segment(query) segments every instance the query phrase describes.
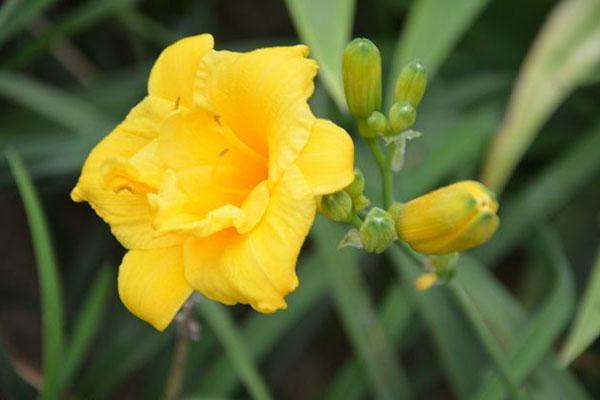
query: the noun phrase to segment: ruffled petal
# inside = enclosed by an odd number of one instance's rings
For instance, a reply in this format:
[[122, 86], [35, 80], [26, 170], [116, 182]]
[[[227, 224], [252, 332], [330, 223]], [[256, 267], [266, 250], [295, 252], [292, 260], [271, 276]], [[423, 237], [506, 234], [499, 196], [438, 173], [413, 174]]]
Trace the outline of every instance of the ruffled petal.
[[[134, 190], [117, 190], [119, 183], [124, 184], [135, 172], [135, 165], [142, 166], [148, 163], [148, 159], [152, 146], [145, 153], [143, 149], [154, 141], [158, 135], [160, 124], [171, 111], [172, 105], [167, 101], [161, 99], [147, 97], [134, 107], [124, 121], [99, 143], [91, 152], [84, 165], [78, 182], [71, 194], [73, 201], [88, 201], [99, 216], [109, 224], [114, 235], [125, 248], [149, 248], [169, 246], [181, 242], [181, 238], [174, 235], [157, 235], [151, 225], [149, 209], [145, 193]], [[144, 154], [138, 155], [141, 150]]]
[[205, 237], [227, 228], [234, 227], [236, 231], [243, 234], [252, 229], [260, 220], [264, 214], [269, 203], [269, 194], [267, 182], [263, 181], [254, 188], [238, 206], [237, 196], [224, 193], [218, 189], [212, 179], [210, 169], [198, 167], [181, 171], [177, 173], [171, 170], [167, 171], [159, 193], [148, 195], [153, 217], [153, 226], [160, 232], [172, 232], [191, 235], [199, 237]]
[[240, 235], [232, 228], [203, 239], [191, 238], [184, 243], [184, 260], [186, 279], [191, 286], [209, 298], [228, 304], [240, 302], [249, 304], [258, 311], [268, 313], [286, 307], [284, 297], [298, 286], [298, 281], [295, 271], [297, 256], [314, 219], [315, 211], [315, 198], [298, 168], [292, 166], [282, 176], [271, 192], [271, 200], [263, 218], [257, 226], [245, 235]]
[[306, 58], [308, 47], [300, 45], [291, 47], [280, 47], [261, 49], [246, 53], [237, 53], [225, 51], [213, 51], [208, 53], [199, 66], [194, 95], [196, 104], [213, 112], [249, 147], [269, 159], [269, 179], [274, 182], [278, 181], [279, 177], [296, 158], [308, 140], [314, 119], [306, 102], [314, 90], [313, 80], [317, 70], [316, 61]]
[[125, 256], [119, 269], [118, 286], [119, 294], [123, 303], [130, 312], [149, 323], [159, 330], [164, 330], [174, 317], [179, 309], [192, 292], [192, 288], [188, 285], [184, 277], [184, 271], [181, 246], [146, 250], [131, 250]]
[[192, 107], [193, 88], [198, 66], [202, 58], [214, 45], [214, 38], [209, 34], [202, 34], [181, 39], [165, 49], [160, 55], [154, 65], [151, 71], [148, 84], [148, 91], [149, 95], [159, 97], [179, 104], [187, 108]]
[[314, 193], [318, 195], [330, 193], [343, 189], [353, 181], [354, 146], [352, 140], [345, 130], [326, 120], [318, 119], [314, 125], [308, 142], [296, 162]]

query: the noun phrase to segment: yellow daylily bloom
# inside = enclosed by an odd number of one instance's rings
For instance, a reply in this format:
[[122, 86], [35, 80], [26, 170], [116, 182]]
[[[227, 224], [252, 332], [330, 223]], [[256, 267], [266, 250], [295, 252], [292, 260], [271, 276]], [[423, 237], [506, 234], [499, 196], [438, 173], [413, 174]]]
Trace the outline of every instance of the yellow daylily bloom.
[[307, 104], [317, 70], [316, 61], [306, 58], [309, 48], [301, 46], [265, 48], [245, 53], [213, 50], [213, 36], [205, 34], [182, 39], [163, 51], [150, 72], [147, 95], [112, 132], [92, 150], [84, 165], [78, 182], [71, 195], [74, 201], [87, 201], [110, 226], [114, 235], [128, 251], [119, 270], [119, 294], [126, 308], [161, 331], [169, 324], [180, 307], [194, 290], [225, 304], [246, 303], [262, 313], [286, 308], [285, 296], [299, 285], [295, 269], [297, 256], [314, 219], [317, 197], [343, 189], [353, 181], [353, 142], [345, 131], [331, 122], [316, 118]]
[[499, 219], [496, 213], [498, 209], [498, 204], [493, 193], [478, 181], [462, 181], [436, 190], [401, 205], [395, 205], [390, 211], [395, 218], [398, 237], [409, 244], [416, 251], [426, 254], [443, 254], [466, 250], [480, 245], [489, 240], [495, 232], [499, 224]]

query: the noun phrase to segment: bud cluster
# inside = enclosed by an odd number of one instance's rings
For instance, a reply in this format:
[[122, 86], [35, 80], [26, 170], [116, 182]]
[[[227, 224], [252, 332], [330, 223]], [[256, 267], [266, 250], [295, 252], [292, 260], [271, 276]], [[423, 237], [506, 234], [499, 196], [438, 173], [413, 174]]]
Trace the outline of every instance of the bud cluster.
[[394, 103], [389, 110], [387, 118], [381, 111], [382, 96], [381, 83], [381, 57], [377, 46], [367, 39], [359, 38], [348, 44], [344, 52], [342, 66], [343, 83], [347, 102], [350, 112], [358, 122], [359, 132], [362, 137], [370, 139], [380, 136], [392, 136], [407, 130], [416, 122], [416, 110], [425, 92], [427, 78], [425, 69], [422, 64], [415, 62], [410, 63], [401, 70], [396, 83], [394, 95]]

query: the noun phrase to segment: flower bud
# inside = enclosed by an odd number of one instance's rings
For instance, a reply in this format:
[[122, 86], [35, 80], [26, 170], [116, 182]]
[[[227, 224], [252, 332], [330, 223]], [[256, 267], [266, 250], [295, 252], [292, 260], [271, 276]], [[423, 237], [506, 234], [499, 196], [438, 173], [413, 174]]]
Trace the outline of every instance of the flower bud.
[[390, 214], [380, 208], [374, 207], [369, 212], [359, 230], [360, 237], [365, 251], [370, 252], [380, 253], [387, 249], [392, 243], [396, 239], [396, 235], [394, 226], [394, 222]]
[[424, 67], [420, 62], [413, 61], [404, 67], [400, 73], [396, 83], [394, 100], [397, 102], [401, 102], [405, 101], [411, 104], [416, 110], [425, 92], [427, 80], [427, 75]]
[[334, 193], [322, 196], [319, 205], [319, 210], [323, 215], [329, 219], [340, 222], [348, 221], [352, 213], [352, 200], [349, 194], [344, 191], [339, 191]]
[[376, 111], [371, 114], [367, 120], [367, 125], [370, 131], [376, 134], [383, 134], [387, 133], [389, 126], [387, 118], [379, 111]]
[[462, 251], [478, 246], [490, 239], [495, 232], [499, 224], [499, 219], [496, 214], [498, 206], [494, 193], [478, 182], [472, 181], [462, 181], [436, 190], [412, 200], [400, 206], [394, 205], [393, 210], [398, 237], [409, 244], [416, 251], [427, 254], [441, 254]]
[[368, 39], [358, 38], [349, 43], [344, 50], [342, 64], [342, 70], [344, 89], [348, 106], [352, 115], [357, 119], [366, 119], [375, 111], [379, 109], [381, 105], [381, 60], [380, 53], [377, 47]]
[[363, 173], [358, 169], [354, 169], [354, 179], [351, 184], [347, 186], [344, 190], [349, 194], [352, 199], [358, 198], [363, 194], [365, 185], [365, 179]]
[[432, 287], [438, 281], [438, 277], [437, 274], [430, 272], [431, 273], [426, 273], [419, 276], [415, 281], [415, 287], [417, 291], [425, 291]]
[[404, 101], [405, 102], [398, 102], [394, 103], [390, 109], [389, 114], [389, 119], [393, 134], [404, 131], [411, 127], [415, 123], [416, 117], [416, 111], [414, 107], [408, 102]]

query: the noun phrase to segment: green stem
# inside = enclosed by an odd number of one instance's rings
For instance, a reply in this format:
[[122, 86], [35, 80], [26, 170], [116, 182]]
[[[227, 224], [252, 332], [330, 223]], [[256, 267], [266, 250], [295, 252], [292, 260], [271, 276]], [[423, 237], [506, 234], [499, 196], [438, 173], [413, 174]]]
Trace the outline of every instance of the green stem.
[[357, 229], [360, 229], [362, 225], [363, 222], [361, 218], [355, 213], [353, 213], [349, 221], [348, 221], [351, 225]]
[[[382, 191], [384, 206], [387, 209], [394, 203], [394, 179], [393, 172], [391, 169], [391, 153], [386, 156], [382, 151], [376, 139], [372, 138], [373, 139], [365, 139], [368, 145], [377, 162], [380, 171], [382, 182]], [[390, 148], [390, 151], [395, 151], [395, 148]], [[390, 147], [396, 145], [392, 144]]]
[[457, 299], [462, 310], [475, 331], [481, 343], [494, 363], [502, 380], [503, 380], [510, 394], [510, 398], [519, 399], [523, 398], [518, 386], [513, 379], [508, 365], [499, 345], [497, 340], [487, 326], [481, 317], [480, 313], [469, 294], [465, 290], [457, 280], [453, 280], [449, 282], [449, 287]]

